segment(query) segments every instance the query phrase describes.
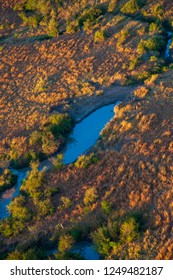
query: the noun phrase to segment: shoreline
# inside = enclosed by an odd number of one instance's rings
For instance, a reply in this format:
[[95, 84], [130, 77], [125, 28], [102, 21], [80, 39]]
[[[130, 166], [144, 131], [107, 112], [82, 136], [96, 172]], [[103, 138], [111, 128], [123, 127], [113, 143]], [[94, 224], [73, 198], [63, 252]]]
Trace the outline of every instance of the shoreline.
[[71, 108], [70, 107], [69, 113], [74, 120], [75, 123], [79, 123], [81, 121], [86, 117], [98, 109], [102, 107], [110, 104], [115, 103], [118, 101], [124, 102], [128, 102], [133, 99], [133, 94], [134, 90], [140, 85], [130, 86], [119, 86], [118, 85], [107, 88], [104, 89], [102, 94], [98, 95], [87, 96], [86, 98], [82, 97], [81, 99], [75, 100], [70, 104]]

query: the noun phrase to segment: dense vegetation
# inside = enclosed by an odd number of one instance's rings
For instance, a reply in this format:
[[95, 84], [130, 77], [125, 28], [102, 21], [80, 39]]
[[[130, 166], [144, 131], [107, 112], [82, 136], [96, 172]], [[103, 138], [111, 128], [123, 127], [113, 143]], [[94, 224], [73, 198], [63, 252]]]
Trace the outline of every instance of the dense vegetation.
[[[19, 196], [12, 200], [8, 208], [10, 216], [0, 222], [0, 259], [82, 259], [80, 255], [73, 252], [74, 245], [83, 240], [92, 242], [103, 259], [173, 259], [172, 230], [173, 229], [172, 196], [173, 169], [172, 108], [173, 101], [172, 88], [173, 66], [171, 57], [165, 58], [165, 49], [168, 38], [167, 32], [173, 30], [172, 4], [164, 0], [156, 1], [126, 0], [80, 1], [12, 0], [0, 2], [0, 47], [2, 95], [1, 102], [0, 166], [2, 170], [0, 177], [0, 192], [12, 187], [16, 182], [16, 178], [6, 167], [10, 165], [16, 168], [31, 166], [31, 170], [22, 184]], [[80, 156], [76, 162], [69, 165], [63, 165], [63, 155], [59, 154], [54, 158], [52, 169], [39, 171], [39, 162], [61, 150], [75, 121], [81, 119], [89, 113], [99, 107], [118, 100], [124, 100], [115, 109], [115, 116], [102, 132], [98, 142], [87, 154]], [[51, 255], [47, 253], [53, 248], [58, 250]], [[173, 54], [173, 43], [170, 47], [170, 54]]]
[[72, 127], [72, 121], [67, 114], [58, 114], [56, 113], [51, 115], [38, 131], [38, 130], [33, 131], [30, 136], [21, 147], [21, 144], [16, 141], [11, 144], [9, 151], [9, 158], [12, 166], [16, 168], [21, 167], [27, 166], [31, 161], [39, 160], [43, 160], [47, 156], [51, 155], [57, 151], [63, 145], [65, 141], [65, 137]]
[[3, 169], [5, 170], [0, 171], [0, 193], [8, 189], [9, 189], [15, 185], [17, 181], [17, 176], [15, 174], [14, 175], [12, 171], [8, 169]]

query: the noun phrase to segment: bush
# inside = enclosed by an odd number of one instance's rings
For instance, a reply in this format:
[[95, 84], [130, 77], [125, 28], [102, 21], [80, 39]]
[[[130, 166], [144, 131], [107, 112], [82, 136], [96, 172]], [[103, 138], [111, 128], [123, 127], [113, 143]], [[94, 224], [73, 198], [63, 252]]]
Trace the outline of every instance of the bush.
[[136, 75], [136, 79], [139, 81], [143, 81], [147, 79], [151, 76], [150, 72], [146, 71], [142, 71], [140, 72]]
[[121, 8], [121, 12], [129, 14], [134, 14], [140, 11], [140, 9], [143, 5], [143, 2], [139, 0], [130, 0]]
[[85, 168], [85, 169], [89, 167], [92, 164], [98, 162], [98, 158], [92, 153], [89, 155], [81, 155], [77, 160], [75, 163], [75, 167], [80, 168]]
[[118, 2], [117, 0], [110, 0], [108, 7], [108, 12], [110, 12], [111, 13], [115, 11], [116, 6]]
[[1, 175], [0, 176], [0, 193], [4, 191], [13, 187], [17, 182], [17, 175], [16, 175], [11, 171], [8, 169], [4, 169]]
[[92, 30], [93, 26], [93, 24], [90, 20], [86, 20], [83, 25], [83, 27], [84, 31], [88, 32]]
[[21, 252], [17, 250], [14, 251], [8, 254], [7, 259], [8, 260], [39, 260], [43, 259], [45, 255], [45, 251], [41, 249], [37, 248], [31, 248], [29, 249], [25, 252]]
[[53, 132], [49, 131], [44, 131], [42, 134], [42, 142], [41, 149], [42, 147], [42, 152], [48, 156], [48, 155], [52, 154], [56, 151], [58, 147], [56, 142], [55, 137], [53, 134]]
[[95, 245], [98, 252], [102, 255], [106, 257], [109, 256], [109, 255], [111, 248], [109, 232], [107, 228], [108, 227], [102, 226], [104, 227], [99, 228], [91, 235], [93, 240], [94, 245]]
[[74, 241], [71, 235], [66, 235], [68, 234], [61, 236], [59, 240], [58, 249], [60, 253], [65, 253], [65, 252], [70, 250], [74, 243]]
[[71, 130], [72, 126], [72, 122], [68, 114], [59, 114], [55, 113], [51, 115], [48, 120], [48, 128], [53, 134], [55, 136], [61, 135], [64, 136]]
[[1, 221], [0, 226], [0, 232], [7, 238], [11, 237], [12, 236], [16, 236], [21, 232], [22, 232], [25, 227], [26, 227], [25, 222], [24, 222], [20, 220], [16, 220], [11, 217], [5, 220]]
[[158, 52], [162, 50], [166, 43], [165, 38], [161, 35], [155, 35], [153, 36], [147, 40], [141, 40], [138, 45], [137, 49], [139, 54], [141, 54], [141, 55], [147, 52], [148, 51], [158, 51]]
[[118, 33], [118, 38], [117, 45], [119, 46], [123, 44], [130, 35], [129, 31], [127, 30], [129, 29], [124, 28], [126, 29], [121, 30], [119, 34]]
[[56, 21], [55, 17], [51, 17], [51, 18], [48, 25], [47, 30], [47, 34], [51, 37], [55, 37], [57, 36], [59, 32], [59, 28], [57, 20]]
[[48, 198], [46, 199], [41, 201], [37, 201], [36, 205], [39, 217], [40, 216], [44, 216], [51, 215], [53, 213], [54, 209], [54, 207], [53, 207], [50, 199]]
[[149, 91], [146, 87], [142, 86], [138, 87], [134, 92], [134, 96], [139, 98], [143, 98], [147, 96], [145, 95], [147, 95]]
[[41, 188], [44, 181], [44, 171], [42, 171], [40, 172], [37, 167], [38, 167], [36, 163], [35, 163], [31, 165], [32, 169], [28, 176], [27, 177], [24, 181], [21, 187], [21, 191], [24, 191], [30, 195], [33, 199], [34, 203], [38, 203], [36, 202], [41, 199], [43, 195]]
[[122, 223], [121, 227], [120, 228], [120, 238], [122, 242], [131, 242], [138, 238], [139, 237], [138, 226], [138, 225], [135, 219], [134, 218], [130, 218], [128, 219]]
[[108, 215], [110, 214], [112, 210], [111, 203], [107, 201], [103, 201], [101, 204], [101, 207], [104, 213]]
[[63, 208], [65, 208], [65, 209], [70, 207], [72, 203], [70, 199], [70, 198], [62, 196], [61, 199], [61, 200], [63, 204]]
[[161, 25], [156, 22], [152, 22], [149, 27], [149, 33], [151, 34], [163, 32], [161, 31], [163, 30]]
[[41, 132], [37, 131], [36, 131], [32, 132], [32, 133], [29, 140], [29, 144], [32, 145], [37, 143], [40, 144], [41, 143], [41, 139], [42, 137]]
[[57, 157], [52, 160], [53, 164], [53, 166], [55, 169], [60, 170], [64, 167], [63, 158], [63, 154], [58, 154]]
[[100, 9], [96, 7], [91, 7], [91, 8], [84, 10], [84, 11], [79, 18], [79, 26], [83, 26], [84, 22], [88, 21], [88, 22], [92, 23], [92, 24], [96, 22], [96, 20], [102, 13], [101, 9]]
[[58, 23], [56, 18], [56, 14], [55, 12], [58, 7], [58, 3], [54, 2], [53, 4], [52, 1], [40, 0], [34, 1], [36, 0], [27, 0], [22, 4], [15, 5], [15, 10], [16, 10], [20, 11], [19, 15], [25, 24], [29, 26], [31, 28], [36, 28], [40, 26], [41, 25], [46, 27], [45, 29], [48, 33], [50, 37], [55, 37], [58, 33]]
[[79, 24], [78, 20], [74, 20], [72, 21], [68, 21], [66, 24], [66, 33], [71, 34], [76, 33], [79, 28]]
[[[30, 145], [32, 149], [32, 154], [28, 154], [31, 155], [30, 160], [42, 157], [46, 155], [50, 155], [57, 151], [60, 145], [64, 144], [64, 138], [69, 131], [71, 130], [72, 126], [72, 122], [68, 114], [61, 114], [53, 113], [48, 119], [47, 123], [44, 124], [40, 131], [34, 131], [31, 135], [29, 141], [29, 145]], [[35, 150], [37, 152], [33, 153]]]
[[25, 24], [26, 25], [27, 25], [31, 28], [37, 28], [39, 24], [39, 17], [36, 15], [31, 16], [27, 17], [24, 12], [20, 12], [22, 13], [19, 13], [19, 15]]
[[145, 41], [145, 47], [149, 50], [154, 50], [159, 51], [164, 47], [166, 43], [164, 37], [160, 35], [155, 35], [149, 39]]
[[134, 70], [135, 68], [138, 64], [140, 60], [140, 57], [138, 56], [133, 56], [135, 57], [131, 57], [130, 60], [129, 70]]
[[86, 205], [90, 205], [90, 204], [94, 203], [98, 196], [97, 193], [97, 189], [96, 191], [95, 187], [90, 187], [92, 188], [87, 189], [84, 196], [84, 204]]
[[94, 38], [94, 42], [96, 43], [102, 41], [106, 39], [106, 33], [104, 29], [102, 28], [99, 32], [99, 30], [95, 32]]
[[163, 7], [162, 5], [158, 3], [159, 4], [154, 5], [152, 8], [152, 14], [157, 18], [162, 19], [164, 14]]
[[8, 209], [8, 210], [11, 214], [13, 218], [23, 221], [26, 221], [30, 220], [31, 216], [31, 214], [27, 207], [25, 205], [25, 198], [21, 196], [16, 197], [13, 201], [9, 204]]
[[146, 53], [145, 41], [141, 39], [137, 47], [137, 50], [140, 55], [142, 55]]
[[[118, 219], [117, 221], [113, 221], [109, 220], [107, 225], [98, 228], [95, 232], [91, 234], [94, 244], [96, 247], [99, 253], [107, 259], [110, 259], [110, 257], [122, 259], [122, 258], [129, 259], [129, 251], [133, 242], [137, 241], [139, 237], [139, 227], [137, 222], [135, 218], [133, 217], [128, 217], [130, 218], [122, 219]], [[134, 250], [131, 251], [130, 257], [134, 258], [133, 257], [133, 252], [135, 255], [136, 251]]]

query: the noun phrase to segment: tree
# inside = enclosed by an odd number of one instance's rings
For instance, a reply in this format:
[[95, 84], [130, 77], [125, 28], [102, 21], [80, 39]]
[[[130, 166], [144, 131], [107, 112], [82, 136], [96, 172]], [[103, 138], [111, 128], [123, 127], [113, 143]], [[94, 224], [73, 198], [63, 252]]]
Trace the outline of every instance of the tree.
[[31, 214], [27, 207], [25, 205], [25, 198], [23, 196], [19, 196], [17, 197], [12, 201], [8, 207], [9, 212], [10, 212], [13, 217], [13, 218], [18, 219], [23, 221], [27, 221], [31, 218]]

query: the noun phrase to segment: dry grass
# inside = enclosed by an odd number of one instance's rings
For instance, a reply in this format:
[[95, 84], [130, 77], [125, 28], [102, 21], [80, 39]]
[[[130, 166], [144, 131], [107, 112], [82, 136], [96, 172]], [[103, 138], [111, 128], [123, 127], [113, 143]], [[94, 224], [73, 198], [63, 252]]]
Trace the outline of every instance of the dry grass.
[[[83, 110], [82, 105], [89, 100], [92, 108], [97, 107], [96, 98], [105, 98], [105, 94], [112, 98], [114, 92], [106, 88], [113, 84], [122, 85], [128, 83], [129, 76], [135, 77], [140, 74], [140, 78], [146, 78], [145, 85], [139, 86], [134, 92], [134, 100], [127, 104], [122, 103], [115, 108], [115, 117], [105, 128], [98, 143], [92, 149], [99, 161], [93, 164], [86, 169], [78, 168], [73, 165], [65, 166], [60, 170], [54, 169], [46, 173], [44, 182], [41, 188], [44, 195], [50, 190], [58, 188], [58, 192], [49, 198], [56, 211], [38, 219], [35, 215], [26, 225], [23, 232], [12, 238], [5, 238], [1, 235], [2, 251], [15, 244], [25, 244], [43, 238], [48, 241], [55, 240], [61, 234], [65, 234], [75, 226], [80, 228], [85, 237], [110, 218], [102, 212], [101, 203], [106, 200], [111, 206], [113, 210], [113, 217], [123, 217], [131, 213], [142, 213], [143, 228], [138, 243], [132, 244], [132, 250], [128, 252], [128, 258], [155, 259], [173, 259], [172, 245], [173, 223], [173, 192], [172, 188], [173, 176], [173, 136], [172, 125], [173, 121], [172, 108], [173, 103], [172, 86], [173, 71], [171, 69], [166, 73], [148, 77], [148, 72], [153, 66], [153, 62], [144, 58], [138, 61], [136, 69], [130, 70], [129, 63], [137, 54], [137, 46], [140, 40], [149, 38], [145, 31], [150, 25], [124, 16], [108, 14], [88, 35], [83, 29], [74, 34], [64, 34], [52, 40], [32, 41], [32, 37], [35, 31], [28, 31], [24, 34], [24, 28], [15, 17], [16, 26], [11, 26], [14, 22], [10, 22], [9, 26], [2, 31], [9, 36], [1, 42], [3, 46], [1, 53], [0, 79], [2, 92], [0, 101], [1, 117], [0, 151], [4, 167], [9, 163], [4, 158], [11, 147], [13, 152], [25, 150], [29, 135], [46, 122], [52, 108], [68, 111], [75, 116], [75, 109]], [[105, 28], [109, 35], [107, 39], [100, 44], [94, 44], [94, 33], [101, 28]], [[8, 20], [13, 13], [9, 7], [16, 1], [10, 0], [0, 4]], [[170, 2], [161, 0], [164, 5], [164, 17], [170, 17], [172, 8]], [[73, 11], [73, 6], [70, 4], [65, 14], [61, 10], [61, 15], [68, 19]], [[151, 1], [147, 7], [148, 15], [151, 15], [152, 7], [157, 1]], [[13, 31], [21, 33], [19, 38], [13, 38]], [[121, 31], [125, 26], [128, 31], [124, 36]], [[28, 207], [33, 206], [33, 202], [29, 198]], [[116, 257], [112, 251], [110, 258]], [[126, 92], [128, 88], [130, 93], [133, 87], [127, 87]], [[117, 40], [121, 41], [117, 48]]]

